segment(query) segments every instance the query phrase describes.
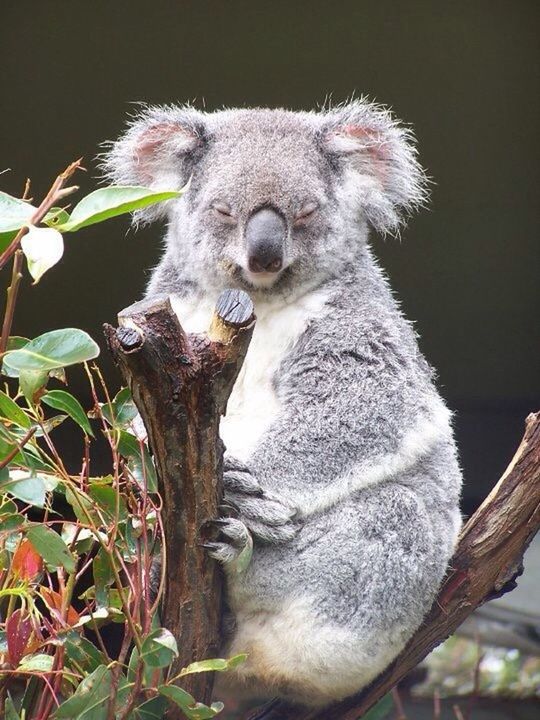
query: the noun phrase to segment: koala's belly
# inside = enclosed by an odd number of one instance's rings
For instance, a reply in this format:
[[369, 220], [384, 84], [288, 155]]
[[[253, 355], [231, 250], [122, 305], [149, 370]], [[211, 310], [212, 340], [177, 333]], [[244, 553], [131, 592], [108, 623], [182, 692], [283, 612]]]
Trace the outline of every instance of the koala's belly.
[[[321, 315], [328, 299], [328, 292], [316, 289], [290, 303], [275, 299], [255, 300], [256, 325], [247, 355], [228, 402], [226, 416], [222, 419], [220, 431], [227, 453], [243, 461], [247, 461], [267, 430], [277, 419], [282, 409], [276, 389], [278, 384], [280, 364], [305, 330], [310, 320]], [[171, 303], [186, 332], [203, 332], [208, 329], [215, 304], [214, 299], [203, 301], [190, 298], [179, 298], [172, 296]]]

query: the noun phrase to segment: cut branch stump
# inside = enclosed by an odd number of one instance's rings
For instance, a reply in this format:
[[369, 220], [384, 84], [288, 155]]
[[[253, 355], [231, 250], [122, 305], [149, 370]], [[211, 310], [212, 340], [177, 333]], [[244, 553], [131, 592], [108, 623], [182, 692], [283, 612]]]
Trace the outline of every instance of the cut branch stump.
[[[248, 348], [255, 322], [252, 302], [243, 291], [227, 290], [218, 300], [210, 327], [206, 334], [185, 334], [168, 299], [137, 302], [119, 314], [119, 327], [104, 326], [104, 330], [110, 350], [125, 379], [144, 422], [155, 463], [162, 497], [166, 556], [165, 589], [162, 607], [162, 624], [171, 631], [178, 643], [179, 655], [172, 669], [174, 674], [193, 661], [215, 657], [219, 654], [220, 638], [222, 580], [218, 564], [209, 558], [202, 546], [209, 521], [218, 517], [222, 491], [221, 487], [223, 446], [219, 438], [219, 422]], [[213, 673], [200, 673], [182, 677], [182, 687], [200, 701], [207, 703], [211, 700]], [[179, 709], [169, 711], [169, 718], [184, 718]]]

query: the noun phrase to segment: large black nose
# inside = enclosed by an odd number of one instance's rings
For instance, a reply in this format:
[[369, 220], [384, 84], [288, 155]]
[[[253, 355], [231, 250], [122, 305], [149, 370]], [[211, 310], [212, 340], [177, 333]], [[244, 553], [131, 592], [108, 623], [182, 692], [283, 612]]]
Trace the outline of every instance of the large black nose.
[[253, 213], [247, 222], [245, 233], [247, 248], [247, 254], [249, 270], [256, 273], [265, 272], [278, 272], [283, 266], [284, 245], [287, 231], [286, 223], [282, 215], [270, 207], [265, 207]]

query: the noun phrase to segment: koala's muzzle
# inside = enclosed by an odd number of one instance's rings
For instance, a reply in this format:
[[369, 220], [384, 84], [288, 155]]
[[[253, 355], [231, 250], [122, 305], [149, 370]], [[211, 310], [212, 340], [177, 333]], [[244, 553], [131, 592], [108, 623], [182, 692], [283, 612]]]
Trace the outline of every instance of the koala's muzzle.
[[256, 273], [268, 272], [275, 273], [283, 267], [284, 247], [287, 232], [286, 221], [276, 210], [267, 207], [254, 212], [248, 220], [245, 231], [248, 265], [250, 271]]

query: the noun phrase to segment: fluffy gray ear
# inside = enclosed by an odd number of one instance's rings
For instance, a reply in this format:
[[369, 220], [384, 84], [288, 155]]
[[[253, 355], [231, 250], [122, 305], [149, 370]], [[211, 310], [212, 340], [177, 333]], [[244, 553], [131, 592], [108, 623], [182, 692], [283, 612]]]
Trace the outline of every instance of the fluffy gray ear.
[[322, 137], [324, 152], [343, 158], [353, 171], [351, 191], [357, 194], [367, 220], [379, 231], [396, 233], [408, 214], [427, 200], [426, 177], [418, 161], [413, 134], [410, 130], [401, 126], [388, 110], [365, 100], [365, 98], [328, 110], [324, 115]]
[[[157, 189], [178, 190], [188, 182], [193, 166], [205, 143], [205, 118], [204, 114], [188, 106], [164, 106], [162, 107], [146, 107], [129, 122], [126, 132], [118, 140], [106, 144], [107, 150], [100, 156], [101, 168], [106, 179], [115, 184], [128, 185], [140, 185]], [[167, 203], [160, 203], [135, 214], [135, 221], [149, 222], [163, 216], [166, 212]]]

